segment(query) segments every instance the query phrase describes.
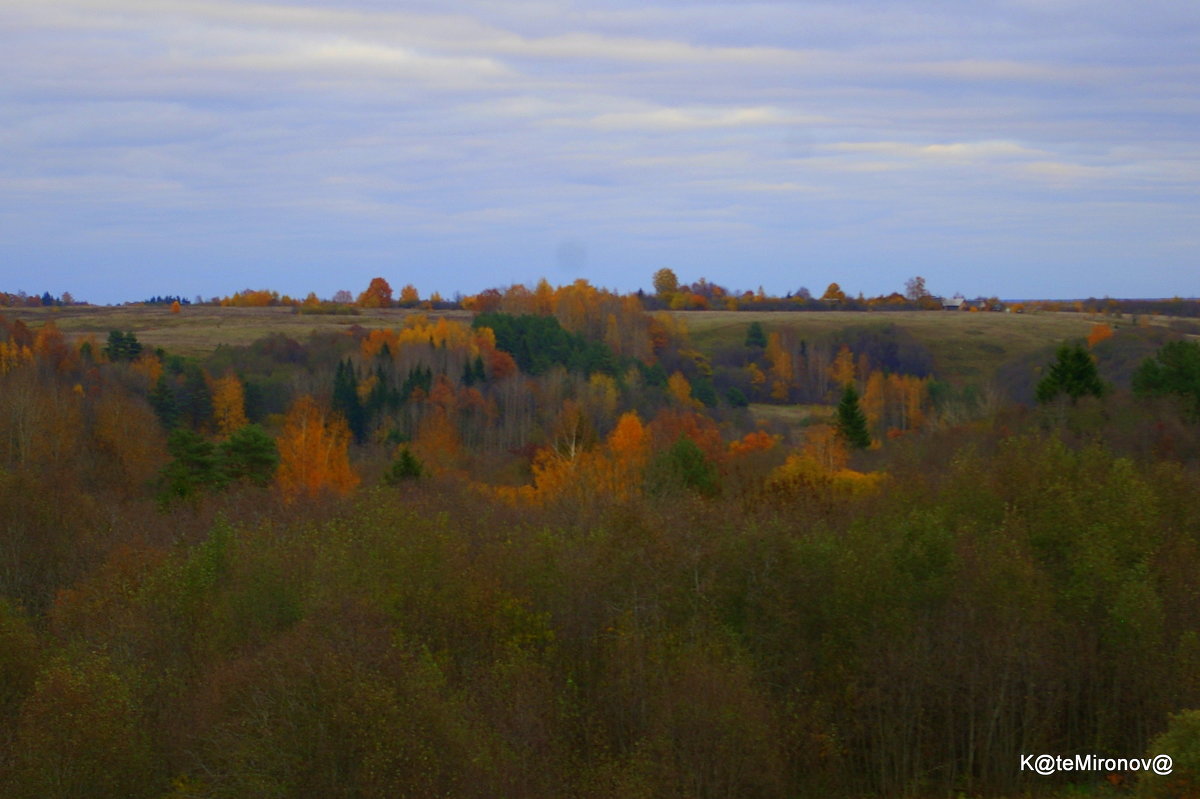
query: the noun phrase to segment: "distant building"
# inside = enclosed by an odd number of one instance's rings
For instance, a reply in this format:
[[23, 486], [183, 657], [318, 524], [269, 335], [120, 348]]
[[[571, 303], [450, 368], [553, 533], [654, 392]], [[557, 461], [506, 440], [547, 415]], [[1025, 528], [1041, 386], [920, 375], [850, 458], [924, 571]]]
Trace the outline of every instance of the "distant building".
[[943, 298], [942, 303], [943, 310], [961, 311], [967, 307], [965, 298], [961, 295], [956, 295], [951, 298]]

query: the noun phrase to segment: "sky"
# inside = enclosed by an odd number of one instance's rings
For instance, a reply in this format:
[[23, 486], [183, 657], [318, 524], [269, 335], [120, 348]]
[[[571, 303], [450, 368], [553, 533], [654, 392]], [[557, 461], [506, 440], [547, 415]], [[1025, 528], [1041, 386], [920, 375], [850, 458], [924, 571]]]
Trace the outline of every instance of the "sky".
[[653, 271], [669, 267], [681, 278], [779, 294], [838, 282], [847, 293], [888, 294], [919, 274], [934, 293], [1015, 298], [1200, 296], [1200, 3], [1177, 0], [869, 0], [817, 2], [582, 2], [130, 0], [0, 0], [0, 290], [63, 293], [101, 304], [164, 294], [211, 297], [253, 287], [328, 297], [341, 288], [358, 294], [374, 276], [448, 296], [547, 277], [555, 285], [580, 278], [618, 290], [650, 289]]

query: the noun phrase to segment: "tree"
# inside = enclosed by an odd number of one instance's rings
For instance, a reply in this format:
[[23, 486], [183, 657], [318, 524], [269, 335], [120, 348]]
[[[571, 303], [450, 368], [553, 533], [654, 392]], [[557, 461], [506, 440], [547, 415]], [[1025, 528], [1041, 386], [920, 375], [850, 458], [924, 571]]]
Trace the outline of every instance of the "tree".
[[354, 437], [355, 442], [361, 444], [366, 438], [367, 415], [358, 393], [358, 382], [353, 363], [347, 359], [338, 363], [335, 378], [332, 399], [333, 410], [343, 414]]
[[310, 395], [303, 395], [294, 402], [285, 419], [283, 432], [279, 440], [280, 465], [275, 479], [285, 498], [290, 501], [302, 496], [314, 497], [328, 490], [341, 494], [347, 493], [358, 484], [359, 479], [351, 469], [348, 458], [350, 431], [340, 415], [326, 415]]
[[171, 383], [166, 374], [160, 374], [148, 396], [148, 400], [152, 408], [159, 419], [164, 429], [169, 430], [175, 426], [179, 417], [179, 409]]
[[1049, 403], [1062, 394], [1069, 396], [1073, 405], [1080, 397], [1089, 395], [1100, 397], [1105, 393], [1105, 387], [1100, 379], [1092, 356], [1079, 344], [1071, 346], [1065, 344], [1058, 349], [1055, 362], [1050, 365], [1048, 373], [1037, 386], [1036, 397], [1039, 403]]
[[118, 330], [111, 330], [104, 351], [110, 361], [133, 361], [142, 353], [142, 346], [133, 332], [122, 332]]
[[280, 457], [275, 441], [259, 426], [254, 424], [247, 424], [236, 430], [227, 441], [220, 445], [220, 458], [223, 469], [229, 480], [247, 480], [259, 486], [265, 486], [272, 480], [279, 465]]
[[862, 449], [870, 446], [871, 441], [867, 426], [866, 417], [859, 405], [857, 391], [852, 382], [846, 384], [837, 411], [837, 430], [839, 435], [849, 447]]
[[411, 284], [406, 284], [401, 290], [399, 304], [403, 307], [409, 308], [417, 306], [420, 302], [419, 293], [415, 286]]
[[1164, 345], [1153, 358], [1145, 359], [1133, 376], [1133, 390], [1141, 396], [1160, 396], [1170, 394], [1178, 395], [1190, 401], [1191, 413], [1200, 417], [1200, 343], [1193, 341], [1175, 341]]
[[200, 490], [223, 487], [227, 479], [216, 458], [213, 444], [194, 431], [181, 427], [174, 430], [169, 437], [167, 447], [174, 459], [161, 471], [160, 498], [165, 501], [173, 499], [187, 499]]
[[653, 285], [657, 294], [661, 296], [676, 293], [679, 289], [679, 285], [677, 276], [670, 268], [663, 268], [656, 271], [653, 276]]
[[916, 276], [906, 281], [905, 286], [905, 297], [911, 301], [918, 302], [929, 295], [924, 278], [920, 276]]
[[719, 476], [716, 466], [707, 458], [703, 450], [689, 437], [681, 435], [672, 446], [658, 455], [650, 467], [648, 477], [651, 492], [660, 494], [682, 489], [690, 490], [705, 496], [715, 496], [720, 490]]
[[244, 391], [241, 380], [232, 372], [223, 377], [213, 381], [212, 398], [213, 412], [218, 434], [222, 436], [229, 436], [246, 425], [248, 421], [246, 417]]
[[763, 327], [760, 322], [755, 321], [750, 324], [747, 330], [744, 346], [749, 347], [766, 348], [767, 344], [767, 338]]
[[387, 471], [384, 475], [384, 482], [390, 485], [396, 485], [406, 481], [419, 479], [422, 475], [423, 468], [421, 463], [408, 446], [403, 446]]
[[391, 287], [383, 277], [376, 277], [371, 280], [368, 287], [358, 298], [357, 302], [361, 307], [370, 308], [387, 308], [393, 306], [393, 296]]
[[836, 282], [830, 284], [821, 298], [824, 301], [834, 303], [840, 303], [845, 301], [846, 297], [845, 293]]
[[1088, 349], [1094, 349], [1096, 345], [1105, 340], [1112, 337], [1114, 334], [1112, 327], [1106, 323], [1094, 324], [1087, 339]]

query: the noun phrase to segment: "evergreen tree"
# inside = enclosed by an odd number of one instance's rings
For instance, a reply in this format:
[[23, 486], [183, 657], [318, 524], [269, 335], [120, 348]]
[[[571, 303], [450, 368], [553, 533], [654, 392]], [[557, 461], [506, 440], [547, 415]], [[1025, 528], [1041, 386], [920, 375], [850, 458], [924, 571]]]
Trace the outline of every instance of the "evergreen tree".
[[159, 497], [164, 501], [189, 498], [200, 490], [223, 487], [227, 482], [227, 477], [220, 467], [213, 444], [194, 431], [186, 428], [175, 428], [168, 440], [168, 450], [174, 459], [161, 471]]
[[719, 477], [716, 466], [708, 459], [698, 445], [686, 436], [681, 436], [672, 446], [658, 455], [648, 469], [647, 476], [650, 492], [662, 494], [682, 489], [693, 491], [705, 496], [715, 496], [720, 490]]
[[213, 418], [213, 406], [211, 393], [205, 373], [199, 366], [193, 363], [184, 363], [182, 370], [183, 379], [176, 397], [179, 411], [179, 419], [196, 430], [203, 430]]
[[167, 375], [163, 372], [158, 378], [148, 397], [149, 403], [165, 429], [169, 430], [175, 427], [179, 416], [179, 411], [172, 385]]
[[743, 408], [749, 406], [749, 401], [742, 390], [735, 386], [730, 386], [726, 393], [726, 399], [731, 406], [737, 408]]
[[109, 334], [104, 351], [110, 361], [133, 361], [142, 353], [142, 346], [133, 332], [122, 332], [118, 330], [112, 330]]
[[221, 467], [230, 480], [246, 479], [257, 485], [265, 486], [273, 479], [280, 460], [278, 449], [273, 439], [259, 426], [253, 423], [237, 429], [220, 448]]
[[423, 467], [420, 461], [411, 451], [409, 447], [403, 446], [397, 456], [384, 476], [384, 481], [391, 486], [409, 480], [419, 479], [423, 472]]
[[866, 417], [859, 405], [857, 392], [855, 386], [851, 383], [846, 385], [837, 410], [837, 431], [848, 447], [862, 449], [870, 446], [871, 438], [867, 428]]
[[1190, 412], [1200, 418], [1200, 343], [1193, 341], [1175, 341], [1164, 345], [1153, 358], [1147, 358], [1133, 375], [1133, 389], [1140, 396], [1159, 396], [1167, 394], [1174, 394], [1187, 398]]
[[765, 349], [767, 345], [767, 338], [763, 326], [757, 321], [750, 324], [746, 336], [744, 344], [747, 347], [753, 347]]
[[362, 444], [366, 440], [367, 415], [358, 394], [358, 382], [354, 367], [350, 360], [346, 359], [338, 364], [333, 387], [332, 408], [344, 416], [356, 443]]
[[1049, 403], [1062, 394], [1069, 396], [1073, 404], [1082, 396], [1090, 395], [1100, 397], [1105, 393], [1105, 387], [1100, 379], [1092, 356], [1080, 345], [1069, 346], [1065, 344], [1058, 349], [1055, 362], [1051, 364], [1048, 373], [1037, 386], [1036, 397], [1039, 403]]

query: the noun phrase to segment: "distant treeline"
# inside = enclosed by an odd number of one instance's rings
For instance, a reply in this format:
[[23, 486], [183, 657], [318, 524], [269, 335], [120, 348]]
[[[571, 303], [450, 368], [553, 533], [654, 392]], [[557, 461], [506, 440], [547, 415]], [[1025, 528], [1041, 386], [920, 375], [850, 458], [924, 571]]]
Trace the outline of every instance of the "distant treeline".
[[[898, 291], [871, 297], [847, 294], [837, 283], [831, 283], [818, 298], [804, 286], [779, 296], [766, 293], [761, 287], [757, 291], [730, 289], [702, 278], [690, 284], [680, 283], [671, 270], [661, 269], [653, 275], [654, 291], [639, 290], [629, 295], [645, 311], [747, 310], [752, 311], [909, 311], [913, 310], [983, 312], [1072, 312], [1112, 315], [1152, 315], [1200, 318], [1200, 298], [1140, 299], [1089, 298], [1085, 300], [1002, 300], [994, 296], [942, 297], [931, 293], [920, 276], [908, 280], [903, 293]], [[320, 298], [312, 291], [303, 299], [268, 289], [246, 289], [225, 297], [195, 298], [194, 304], [234, 307], [267, 307], [290, 306], [305, 314], [350, 314], [353, 308], [403, 308], [427, 310], [466, 310], [481, 313], [507, 309], [529, 297], [549, 298], [588, 281], [576, 281], [570, 286], [552, 287], [544, 278], [532, 289], [519, 283], [503, 288], [489, 288], [472, 295], [458, 295], [448, 299], [435, 292], [424, 298], [413, 284], [404, 285], [397, 298], [386, 278], [376, 277], [357, 297], [347, 290], [339, 290], [330, 298]], [[68, 292], [57, 298], [49, 294], [0, 293], [0, 306], [29, 307], [78, 304]], [[156, 296], [130, 304], [160, 305], [176, 302], [185, 307], [194, 301], [170, 295]]]

